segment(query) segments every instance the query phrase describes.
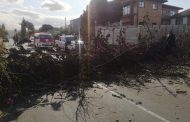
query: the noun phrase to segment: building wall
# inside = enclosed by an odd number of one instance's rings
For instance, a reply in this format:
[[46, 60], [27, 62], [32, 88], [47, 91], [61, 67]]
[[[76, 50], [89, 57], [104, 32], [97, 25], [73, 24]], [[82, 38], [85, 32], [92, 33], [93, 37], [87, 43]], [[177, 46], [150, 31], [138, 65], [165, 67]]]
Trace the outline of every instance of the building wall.
[[[174, 25], [174, 23], [171, 23], [171, 21], [170, 17], [174, 15], [171, 15], [171, 11], [173, 11], [176, 15], [179, 11], [179, 8], [176, 8], [168, 6], [163, 6], [162, 9], [162, 24], [165, 25], [170, 25], [170, 24]], [[177, 19], [176, 22], [177, 24]]]
[[130, 0], [132, 1], [128, 0], [126, 0], [122, 3], [123, 5], [123, 7], [128, 6], [129, 4], [130, 8], [130, 14], [128, 15], [123, 15], [121, 20], [122, 20], [123, 25], [134, 25], [134, 18], [135, 14], [134, 7], [136, 3], [136, 0]]
[[145, 0], [145, 7], [143, 8], [139, 8], [138, 13], [138, 23], [143, 22], [143, 17], [146, 15], [148, 15], [150, 20], [150, 24], [154, 24], [153, 23], [157, 25], [160, 25], [161, 23], [161, 19], [162, 7], [162, 3], [160, 2], [158, 2], [158, 9], [153, 9], [153, 4], [154, 2], [150, 0]]
[[188, 23], [188, 17], [183, 17], [183, 24], [187, 25]]
[[[96, 26], [95, 29], [95, 34], [97, 37], [98, 32], [101, 31], [104, 38], [105, 37], [109, 34], [110, 36], [108, 39], [108, 43], [112, 45], [119, 45], [118, 41], [117, 41], [119, 36], [121, 36], [121, 31], [125, 33], [122, 33], [122, 37], [125, 38], [125, 43], [129, 44], [130, 45], [135, 45], [141, 43], [142, 43], [143, 39], [147, 44], [149, 43], [151, 44], [152, 42], [161, 40], [162, 39], [167, 35], [172, 31], [176, 36], [177, 37], [179, 37], [179, 35], [190, 32], [190, 26], [178, 25], [153, 25], [155, 26], [150, 26], [150, 28], [145, 27], [143, 26], [124, 26], [120, 27], [120, 26], [115, 27], [105, 26]], [[151, 41], [150, 39], [150, 31], [152, 36], [151, 38], [153, 38]], [[148, 30], [149, 29], [149, 32]]]
[[123, 25], [133, 25], [133, 20], [131, 19], [135, 16], [132, 15], [126, 15], [128, 16], [124, 16], [123, 15], [122, 20]]
[[71, 31], [75, 33], [79, 33], [81, 26], [81, 18], [78, 18], [70, 21]]
[[190, 16], [188, 17], [188, 21], [187, 25], [190, 26]]
[[170, 20], [170, 24], [173, 25], [185, 25], [189, 26], [190, 24], [190, 17], [186, 16], [182, 17], [184, 16], [180, 16], [180, 17], [171, 18]]
[[135, 21], [133, 23], [135, 24], [133, 25], [138, 25], [138, 15], [137, 17], [138, 13], [137, 14], [138, 10], [138, 4], [135, 4], [134, 7], [134, 13], [135, 13], [133, 21]]
[[150, 20], [150, 24], [155, 24], [159, 25], [161, 24], [162, 8], [162, 3], [160, 2], [156, 2], [158, 3], [158, 7], [157, 9], [153, 9], [153, 5], [154, 1], [152, 0], [144, 0], [145, 2], [145, 4], [143, 8], [140, 8], [139, 5], [139, 1], [137, 0], [135, 0], [131, 2], [128, 2], [129, 5], [131, 5], [131, 13], [130, 15], [126, 15], [122, 17], [123, 26], [124, 25], [137, 25], [142, 22], [143, 22], [143, 17], [147, 15], [148, 15]]
[[169, 8], [168, 6], [168, 8], [164, 7], [162, 9], [162, 17], [167, 17], [171, 16], [170, 12], [173, 11], [177, 14], [178, 12], [178, 10], [173, 8]]
[[172, 25], [176, 25], [176, 18], [172, 18], [170, 24]]
[[96, 35], [97, 37], [97, 32], [101, 30], [102, 33], [105, 38], [109, 33], [110, 37], [108, 40], [108, 43], [112, 45], [119, 45], [118, 41], [116, 41], [120, 35], [121, 30], [126, 33], [123, 33], [123, 37], [126, 39], [126, 43], [131, 44], [131, 45], [138, 44], [138, 36], [140, 32], [140, 27], [132, 26], [122, 26], [122, 28], [119, 26], [115, 27], [103, 26], [96, 26], [95, 32], [96, 30]]

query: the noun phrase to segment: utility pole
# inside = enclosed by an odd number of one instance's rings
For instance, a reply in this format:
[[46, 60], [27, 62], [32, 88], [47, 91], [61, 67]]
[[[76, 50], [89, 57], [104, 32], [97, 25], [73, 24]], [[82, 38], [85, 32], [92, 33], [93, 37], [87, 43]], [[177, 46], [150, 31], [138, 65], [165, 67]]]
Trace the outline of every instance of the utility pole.
[[65, 19], [65, 30], [67, 28], [66, 25], [66, 16]]

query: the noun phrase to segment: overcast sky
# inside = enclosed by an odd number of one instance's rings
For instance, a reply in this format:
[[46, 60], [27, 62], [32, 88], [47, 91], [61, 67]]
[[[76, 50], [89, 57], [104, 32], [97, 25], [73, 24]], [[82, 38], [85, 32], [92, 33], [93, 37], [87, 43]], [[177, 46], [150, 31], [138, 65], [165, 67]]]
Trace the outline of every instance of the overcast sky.
[[[23, 17], [27, 20], [31, 22], [35, 25], [35, 28], [39, 28], [42, 24], [50, 24], [57, 27], [64, 26], [64, 22], [65, 18], [66, 17], [68, 21], [75, 18], [79, 17], [86, 8], [86, 6], [89, 2], [91, 0], [0, 0], [0, 24], [5, 24], [8, 29], [20, 28], [19, 22], [20, 23]], [[190, 0], [169, 0], [169, 4], [178, 6], [182, 7], [186, 9], [189, 7], [190, 9]]]

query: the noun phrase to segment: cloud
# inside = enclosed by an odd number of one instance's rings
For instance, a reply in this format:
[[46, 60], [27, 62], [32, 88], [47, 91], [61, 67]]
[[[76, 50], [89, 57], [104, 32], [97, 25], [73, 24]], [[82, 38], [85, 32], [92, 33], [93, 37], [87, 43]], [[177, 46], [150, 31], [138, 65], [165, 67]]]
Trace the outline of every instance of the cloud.
[[60, 0], [44, 0], [41, 5], [42, 8], [46, 8], [50, 10], [51, 11], [58, 11], [62, 10], [66, 11], [70, 10], [71, 7], [70, 4], [68, 4]]
[[1, 21], [0, 19], [0, 24], [5, 24], [6, 28], [9, 30], [14, 30], [16, 27], [18, 29], [19, 27], [20, 29], [19, 24], [21, 21], [19, 21], [20, 19], [20, 17], [14, 15], [14, 14], [7, 12], [2, 11], [1, 13], [0, 11]]
[[23, 0], [1, 0], [1, 2], [6, 3], [16, 3], [21, 4], [25, 1]]
[[[0, 21], [0, 25], [3, 24], [5, 24], [7, 29], [10, 30], [14, 30], [15, 28], [19, 30], [20, 30], [20, 24], [23, 18], [25, 18], [25, 20], [29, 21], [34, 24], [36, 30], [44, 24], [49, 24], [55, 27], [63, 27], [65, 23], [65, 17], [67, 17], [67, 24], [69, 24], [69, 20], [76, 18], [79, 15], [69, 15], [68, 17], [68, 14], [64, 16], [60, 15], [60, 12], [66, 11], [70, 9], [70, 5], [63, 2], [63, 0], [40, 0], [43, 1], [41, 5], [40, 6], [44, 5], [45, 9], [38, 6], [39, 7], [34, 6], [34, 4], [29, 5], [24, 2], [24, 0], [0, 0], [0, 17], [1, 17]], [[51, 11], [47, 11], [48, 8]], [[46, 6], [51, 5], [48, 7]]]
[[[63, 16], [56, 16], [43, 14], [39, 12], [34, 12], [33, 10], [27, 9], [28, 10], [20, 9], [14, 9], [11, 11], [0, 11], [0, 17], [1, 15], [0, 24], [5, 24], [7, 29], [10, 30], [14, 30], [15, 28], [20, 29], [20, 24], [23, 18], [26, 18], [24, 19], [33, 23], [35, 27], [36, 30], [44, 24], [49, 24], [55, 27], [63, 27], [65, 23], [65, 17]], [[73, 19], [79, 16], [67, 16], [67, 24], [69, 24], [69, 20]]]
[[10, 12], [4, 11], [0, 11], [0, 13], [4, 14], [8, 14]]
[[11, 12], [14, 14], [21, 16], [26, 16], [31, 18], [36, 19], [40, 17], [40, 14], [32, 11], [26, 10], [15, 9]]

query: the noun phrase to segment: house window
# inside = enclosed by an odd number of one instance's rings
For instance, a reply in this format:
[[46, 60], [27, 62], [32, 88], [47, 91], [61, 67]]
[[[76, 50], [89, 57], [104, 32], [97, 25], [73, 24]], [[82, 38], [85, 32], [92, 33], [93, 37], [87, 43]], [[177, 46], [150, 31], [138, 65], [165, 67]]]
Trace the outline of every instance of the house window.
[[143, 8], [145, 4], [144, 1], [145, 0], [139, 0], [139, 7]]
[[170, 16], [172, 16], [176, 14], [176, 12], [172, 10], [170, 12]]
[[129, 15], [130, 13], [131, 8], [130, 5], [128, 5], [124, 7], [123, 10], [123, 15]]
[[158, 9], [158, 3], [156, 2], [154, 4], [153, 2], [153, 7], [154, 11], [156, 9]]

